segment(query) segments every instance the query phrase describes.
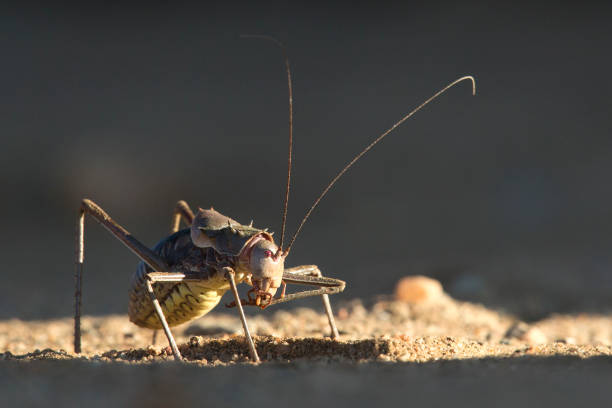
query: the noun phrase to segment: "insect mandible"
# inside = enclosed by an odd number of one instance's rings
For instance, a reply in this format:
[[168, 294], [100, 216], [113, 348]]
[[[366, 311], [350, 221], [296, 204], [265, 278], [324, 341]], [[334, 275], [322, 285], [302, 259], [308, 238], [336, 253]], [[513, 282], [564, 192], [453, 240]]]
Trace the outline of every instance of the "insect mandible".
[[[471, 80], [473, 96], [477, 90], [473, 76], [463, 76], [450, 83], [418, 106], [375, 139], [350, 161], [333, 177], [309, 209], [286, 247], [284, 242], [291, 176], [293, 129], [293, 110], [291, 69], [284, 46], [276, 38], [265, 36], [247, 36], [273, 41], [282, 49], [287, 77], [289, 101], [289, 140], [287, 182], [283, 210], [280, 243], [276, 244], [271, 233], [264, 229], [255, 228], [252, 224], [244, 225], [214, 210], [199, 208], [195, 214], [186, 202], [178, 201], [172, 216], [171, 234], [150, 249], [135, 238], [125, 229], [110, 218], [104, 210], [89, 199], [82, 199], [77, 221], [74, 339], [74, 351], [81, 353], [81, 337], [80, 322], [82, 303], [82, 278], [84, 258], [84, 232], [85, 214], [89, 214], [134, 253], [141, 260], [133, 276], [129, 292], [128, 318], [138, 326], [164, 330], [176, 361], [182, 358], [170, 328], [202, 316], [214, 308], [226, 291], [231, 290], [235, 300], [226, 306], [238, 309], [251, 359], [255, 362], [260, 362], [243, 310], [243, 306], [267, 307], [279, 303], [310, 296], [321, 295], [333, 338], [338, 338], [338, 333], [328, 296], [343, 291], [345, 287], [345, 281], [323, 276], [316, 265], [306, 265], [286, 269], [284, 263], [299, 233], [314, 209], [343, 174], [370, 149], [401, 124], [450, 88], [463, 81]], [[318, 289], [286, 294], [286, 284], [311, 285]], [[238, 283], [246, 283], [252, 287], [247, 293], [247, 299], [241, 299], [237, 290]], [[190, 228], [179, 230], [181, 220], [185, 221]]]

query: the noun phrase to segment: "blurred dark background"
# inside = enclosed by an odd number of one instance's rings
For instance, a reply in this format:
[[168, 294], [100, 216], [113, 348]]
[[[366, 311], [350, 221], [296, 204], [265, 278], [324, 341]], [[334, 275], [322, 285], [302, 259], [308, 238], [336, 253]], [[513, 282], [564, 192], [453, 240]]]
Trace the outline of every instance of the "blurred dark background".
[[[244, 4], [223, 5], [132, 5], [0, 6], [2, 66], [0, 78], [2, 221], [3, 294], [0, 298], [0, 318], [37, 319], [72, 314], [74, 231], [80, 198], [90, 197], [145, 244], [152, 245], [167, 233], [174, 203], [183, 198], [193, 206], [212, 206], [235, 219], [279, 231], [285, 175], [287, 135], [287, 89], [281, 52], [270, 42], [241, 39], [240, 34], [272, 34], [287, 44], [294, 75], [295, 131], [293, 187], [289, 211], [289, 232], [294, 231], [305, 211], [333, 174], [365, 145], [419, 103], [457, 77], [472, 73], [478, 80], [478, 96], [471, 97], [468, 83], [458, 86], [394, 132], [348, 172], [312, 216], [295, 245], [288, 264], [317, 263], [326, 274], [349, 281], [346, 290], [337, 300], [391, 293], [397, 280], [407, 274], [425, 274], [439, 279], [454, 297], [481, 302], [533, 320], [554, 312], [607, 312], [611, 306], [612, 185], [608, 177], [612, 168], [611, 114], [612, 70], [610, 10], [595, 3], [539, 5], [513, 3], [337, 3], [333, 6]], [[124, 313], [127, 309], [127, 285], [138, 260], [89, 218], [86, 227], [86, 266], [84, 308], [86, 314]]]

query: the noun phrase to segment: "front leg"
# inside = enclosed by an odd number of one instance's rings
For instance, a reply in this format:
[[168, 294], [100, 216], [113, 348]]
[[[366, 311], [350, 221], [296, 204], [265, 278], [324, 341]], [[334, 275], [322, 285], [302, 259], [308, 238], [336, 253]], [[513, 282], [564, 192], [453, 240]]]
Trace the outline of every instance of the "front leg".
[[244, 331], [245, 336], [247, 340], [252, 360], [256, 363], [260, 362], [255, 346], [248, 327], [237, 288], [235, 280], [235, 272], [232, 268], [228, 267], [223, 267], [222, 269], [225, 274], [225, 278], [229, 281], [231, 289], [234, 295], [237, 308], [239, 312], [240, 317]]
[[339, 335], [331, 307], [329, 298], [329, 294], [334, 294], [343, 291], [345, 286], [345, 282], [338, 279], [323, 277], [321, 272], [316, 265], [305, 265], [286, 269], [283, 274], [283, 283], [290, 283], [315, 286], [321, 287], [318, 290], [304, 291], [284, 296], [279, 299], [274, 299], [271, 303], [279, 303], [299, 298], [317, 295], [321, 295], [326, 314], [330, 325], [332, 339], [337, 339]]

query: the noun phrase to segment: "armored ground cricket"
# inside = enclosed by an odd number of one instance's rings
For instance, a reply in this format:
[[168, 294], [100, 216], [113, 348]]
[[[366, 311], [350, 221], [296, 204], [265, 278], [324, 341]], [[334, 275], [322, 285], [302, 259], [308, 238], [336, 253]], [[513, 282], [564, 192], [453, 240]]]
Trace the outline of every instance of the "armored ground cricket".
[[[82, 304], [82, 278], [84, 258], [84, 234], [85, 214], [89, 214], [142, 260], [133, 276], [129, 292], [129, 319], [136, 325], [156, 330], [163, 329], [176, 360], [181, 360], [181, 355], [169, 327], [175, 326], [203, 316], [216, 306], [225, 292], [231, 289], [234, 299], [227, 307], [237, 307], [252, 361], [260, 362], [244, 315], [243, 306], [254, 306], [262, 308], [303, 297], [321, 295], [333, 338], [337, 338], [338, 334], [328, 295], [344, 291], [345, 281], [322, 276], [317, 266], [309, 265], [285, 269], [284, 264], [294, 242], [313, 210], [343, 174], [370, 149], [401, 124], [450, 88], [463, 81], [471, 80], [473, 96], [477, 90], [473, 76], [463, 76], [450, 83], [414, 109], [368, 145], [335, 175], [309, 209], [286, 247], [284, 241], [291, 176], [293, 129], [293, 110], [291, 69], [284, 46], [274, 38], [265, 36], [249, 36], [273, 41], [282, 48], [287, 78], [289, 102], [289, 140], [287, 182], [283, 209], [280, 242], [276, 244], [272, 234], [265, 229], [254, 228], [252, 224], [244, 225], [212, 209], [199, 209], [195, 215], [186, 202], [178, 201], [172, 216], [171, 235], [163, 239], [151, 250], [131, 235], [128, 231], [111, 219], [105, 211], [89, 199], [83, 199], [79, 210], [76, 239], [76, 268], [74, 349], [77, 354], [81, 351], [80, 319]], [[311, 285], [318, 289], [286, 294], [286, 284]], [[247, 293], [247, 299], [241, 299], [236, 286], [240, 283], [246, 283], [252, 287]], [[179, 230], [181, 220], [185, 221], [189, 228]], [[274, 297], [280, 287], [280, 294]]]

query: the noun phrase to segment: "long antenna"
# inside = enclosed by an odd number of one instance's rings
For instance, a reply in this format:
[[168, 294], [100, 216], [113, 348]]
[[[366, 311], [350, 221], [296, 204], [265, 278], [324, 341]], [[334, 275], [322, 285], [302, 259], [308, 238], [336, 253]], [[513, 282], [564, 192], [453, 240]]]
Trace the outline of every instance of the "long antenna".
[[289, 61], [284, 44], [272, 36], [262, 35], [241, 35], [241, 38], [250, 38], [261, 39], [271, 41], [278, 45], [282, 49], [287, 76], [289, 104], [289, 136], [288, 159], [287, 179], [286, 186], [286, 191], [283, 209], [281, 235], [279, 249], [279, 253], [283, 251], [283, 246], [286, 227], [286, 221], [287, 217], [290, 188], [292, 161], [292, 150], [293, 128], [293, 108], [292, 87], [291, 70]]
[[285, 255], [287, 255], [296, 239], [302, 228], [314, 209], [331, 188], [346, 171], [366, 153], [386, 136], [396, 128], [420, 110], [449, 89], [462, 81], [469, 80], [472, 82], [472, 94], [476, 95], [476, 85], [474, 77], [470, 76], [464, 76], [452, 82], [433, 95], [397, 122], [390, 128], [378, 137], [366, 147], [357, 155], [334, 177], [315, 201], [302, 220], [285, 251]]

